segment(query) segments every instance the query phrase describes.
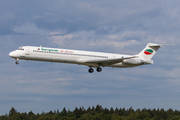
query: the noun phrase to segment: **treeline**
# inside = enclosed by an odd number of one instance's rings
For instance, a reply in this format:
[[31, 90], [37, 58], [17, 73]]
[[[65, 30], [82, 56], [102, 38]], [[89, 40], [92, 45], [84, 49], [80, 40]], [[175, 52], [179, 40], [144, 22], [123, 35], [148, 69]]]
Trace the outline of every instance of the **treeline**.
[[40, 114], [35, 114], [31, 111], [28, 113], [21, 113], [17, 112], [17, 110], [12, 107], [8, 114], [0, 116], [0, 120], [180, 120], [180, 111], [176, 110], [168, 109], [169, 110], [159, 109], [149, 109], [143, 108], [145, 109], [140, 109], [134, 110], [131, 106], [129, 109], [121, 108], [117, 109], [119, 108], [114, 109], [112, 108], [108, 109], [106, 108], [102, 108], [102, 106], [98, 105], [95, 108], [93, 105], [92, 109], [90, 106], [88, 109], [84, 109], [84, 107], [77, 108], [77, 106], [74, 111], [67, 110], [64, 107], [62, 111], [57, 110], [48, 112], [47, 113], [43, 112]]

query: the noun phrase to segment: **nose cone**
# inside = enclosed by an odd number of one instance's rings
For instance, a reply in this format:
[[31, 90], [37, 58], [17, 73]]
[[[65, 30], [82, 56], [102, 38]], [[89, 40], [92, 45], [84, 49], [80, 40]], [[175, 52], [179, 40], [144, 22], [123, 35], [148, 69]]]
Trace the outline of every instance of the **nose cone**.
[[14, 51], [12, 52], [11, 53], [10, 51], [9, 56], [13, 58], [17, 57], [17, 53]]
[[13, 52], [10, 52], [9, 55], [11, 58], [13, 56]]

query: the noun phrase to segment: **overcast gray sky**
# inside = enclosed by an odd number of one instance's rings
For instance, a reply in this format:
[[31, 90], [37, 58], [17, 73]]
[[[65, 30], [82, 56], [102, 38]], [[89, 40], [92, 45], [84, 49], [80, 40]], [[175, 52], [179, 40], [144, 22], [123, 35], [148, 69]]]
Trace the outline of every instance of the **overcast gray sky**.
[[[87, 109], [90, 106], [95, 106], [98, 104], [108, 108], [113, 107], [123, 107], [128, 108], [132, 106], [134, 109], [143, 108], [163, 108], [168, 109], [170, 108], [180, 110], [180, 47], [180, 1], [178, 0], [112, 0], [68, 0], [33, 0], [29, 1], [19, 0], [1, 0], [0, 3], [0, 83], [0, 115], [8, 113], [12, 106], [20, 112], [28, 112], [32, 110], [35, 113], [48, 112], [51, 110], [62, 110], [64, 106], [67, 109], [73, 110], [77, 107], [83, 106]], [[139, 53], [149, 42], [153, 43], [168, 44], [175, 44], [175, 46], [165, 47], [161, 48], [153, 58], [155, 64], [133, 68], [120, 69], [104, 68], [101, 73], [94, 72], [93, 74], [88, 74], [88, 67], [68, 64], [39, 62], [31, 61], [20, 61], [20, 65], [15, 65], [15, 60], [8, 57], [9, 53], [21, 46], [27, 45], [52, 47], [96, 51], [114, 53], [135, 54]]]

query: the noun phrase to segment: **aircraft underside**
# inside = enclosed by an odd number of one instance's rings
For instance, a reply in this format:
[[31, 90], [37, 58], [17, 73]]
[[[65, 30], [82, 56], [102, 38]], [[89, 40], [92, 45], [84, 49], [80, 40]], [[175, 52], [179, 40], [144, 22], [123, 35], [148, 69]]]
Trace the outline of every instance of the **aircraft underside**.
[[[112, 65], [106, 66], [95, 64], [89, 64], [79, 63], [79, 65], [84, 65], [89, 67], [88, 71], [89, 73], [93, 73], [94, 71], [94, 69], [95, 67], [97, 72], [101, 72], [102, 71], [102, 67], [106, 67], [119, 68], [127, 68], [139, 66], [140, 65], [131, 65], [125, 64], [122, 62], [118, 63]], [[28, 58], [28, 59], [24, 57], [19, 57], [21, 58], [15, 58], [16, 62], [14, 63], [18, 65], [19, 64], [19, 60], [26, 60], [37, 61], [50, 62], [54, 63], [52, 62], [61, 63], [66, 63], [73, 64], [77, 64], [76, 62], [65, 60], [59, 60], [45, 59], [44, 60], [35, 58]]]

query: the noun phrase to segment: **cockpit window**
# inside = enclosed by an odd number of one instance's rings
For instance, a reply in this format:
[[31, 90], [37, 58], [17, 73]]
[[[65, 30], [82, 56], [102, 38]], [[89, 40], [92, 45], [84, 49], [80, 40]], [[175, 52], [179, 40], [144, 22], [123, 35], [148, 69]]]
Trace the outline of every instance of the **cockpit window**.
[[22, 50], [23, 52], [24, 48], [20, 47], [19, 47], [18, 50]]

